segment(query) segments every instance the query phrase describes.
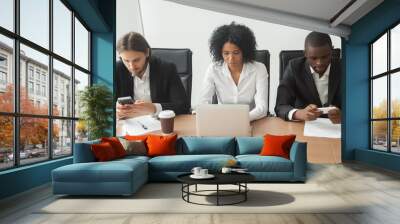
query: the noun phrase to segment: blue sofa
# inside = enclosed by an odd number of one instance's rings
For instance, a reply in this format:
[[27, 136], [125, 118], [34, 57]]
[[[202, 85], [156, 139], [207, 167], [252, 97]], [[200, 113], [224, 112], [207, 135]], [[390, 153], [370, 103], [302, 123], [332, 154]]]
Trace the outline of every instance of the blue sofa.
[[96, 162], [89, 145], [99, 142], [95, 141], [75, 144], [74, 163], [56, 169], [52, 171], [53, 194], [84, 195], [129, 195], [133, 194], [148, 181], [175, 181], [178, 175], [189, 172], [194, 167], [199, 166], [208, 169], [212, 172], [217, 172], [231, 159], [237, 160], [240, 167], [247, 168], [249, 172], [255, 176], [256, 181], [267, 182], [283, 181], [288, 182], [304, 182], [306, 178], [307, 158], [306, 143], [294, 142], [290, 152], [290, 159], [273, 156], [262, 156], [258, 155], [263, 145], [263, 137], [180, 137], [176, 143], [177, 155], [151, 157], [141, 156], [129, 156], [116, 160], [104, 162]]

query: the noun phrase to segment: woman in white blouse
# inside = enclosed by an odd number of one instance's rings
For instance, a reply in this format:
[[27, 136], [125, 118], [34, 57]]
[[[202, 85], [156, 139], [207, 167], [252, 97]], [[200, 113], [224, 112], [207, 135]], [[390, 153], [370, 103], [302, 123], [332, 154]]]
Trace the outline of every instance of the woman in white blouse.
[[210, 39], [210, 52], [213, 58], [213, 62], [208, 68], [206, 72], [199, 103], [202, 104], [212, 103], [212, 97], [216, 94], [219, 104], [247, 104], [250, 108], [249, 116], [251, 121], [259, 119], [266, 116], [268, 110], [267, 106], [268, 102], [268, 74], [265, 65], [255, 61], [256, 41], [253, 32], [246, 26], [233, 23], [229, 25], [224, 25], [216, 29], [213, 33]]

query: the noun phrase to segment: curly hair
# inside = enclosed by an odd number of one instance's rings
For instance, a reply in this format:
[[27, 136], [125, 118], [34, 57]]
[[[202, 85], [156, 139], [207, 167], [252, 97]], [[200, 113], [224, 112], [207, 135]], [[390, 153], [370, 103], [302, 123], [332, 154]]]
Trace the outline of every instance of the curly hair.
[[243, 56], [243, 62], [252, 62], [255, 58], [255, 54], [257, 43], [253, 31], [244, 25], [237, 24], [233, 22], [228, 25], [224, 25], [219, 27], [214, 30], [211, 37], [209, 41], [209, 49], [212, 56], [214, 62], [221, 63], [223, 62], [222, 49], [225, 43], [228, 42], [233, 43], [241, 49]]

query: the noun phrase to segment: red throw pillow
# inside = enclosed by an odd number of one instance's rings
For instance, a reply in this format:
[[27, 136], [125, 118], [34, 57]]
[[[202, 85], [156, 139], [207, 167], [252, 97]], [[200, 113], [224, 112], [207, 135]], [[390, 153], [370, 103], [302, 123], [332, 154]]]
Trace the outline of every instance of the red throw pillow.
[[106, 142], [110, 143], [110, 144], [114, 150], [117, 157], [118, 158], [125, 157], [126, 155], [126, 151], [121, 143], [117, 137], [103, 137], [101, 140], [101, 142]]
[[296, 135], [275, 136], [275, 135], [266, 134], [264, 137], [264, 144], [262, 149], [260, 153], [260, 155], [265, 156], [279, 156], [288, 159], [290, 158], [290, 149], [294, 141], [295, 141]]
[[175, 146], [176, 146], [177, 135], [175, 134], [173, 135], [150, 135], [147, 137], [148, 155], [152, 157], [156, 156], [167, 155], [174, 155], [176, 154], [176, 150]]
[[112, 146], [109, 142], [104, 142], [97, 144], [93, 144], [91, 145], [91, 149], [97, 161], [107, 161], [112, 160], [117, 158], [117, 157], [114, 150]]

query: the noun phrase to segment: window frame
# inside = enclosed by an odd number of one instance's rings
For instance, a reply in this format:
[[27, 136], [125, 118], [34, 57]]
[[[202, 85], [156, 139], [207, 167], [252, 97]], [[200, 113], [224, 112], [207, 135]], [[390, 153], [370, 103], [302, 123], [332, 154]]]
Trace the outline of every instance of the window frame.
[[[63, 116], [61, 114], [57, 116], [53, 114], [53, 74], [54, 76], [53, 60], [57, 60], [71, 67], [71, 81], [71, 104], [74, 105], [76, 92], [74, 87], [75, 77], [75, 69], [76, 69], [87, 75], [89, 80], [88, 86], [92, 86], [91, 51], [92, 45], [91, 41], [92, 31], [83, 20], [72, 8], [65, 0], [59, 0], [71, 13], [71, 17], [69, 21], [71, 24], [71, 58], [68, 59], [54, 52], [53, 45], [53, 33], [54, 31], [53, 26], [54, 16], [53, 0], [47, 0], [49, 4], [49, 45], [47, 49], [20, 35], [20, 0], [13, 0], [14, 19], [14, 30], [12, 31], [0, 26], [0, 35], [9, 38], [13, 41], [13, 49], [11, 75], [13, 75], [14, 83], [14, 108], [13, 112], [4, 112], [0, 111], [0, 116], [11, 116], [13, 120], [13, 165], [9, 167], [0, 168], [0, 172], [2, 171], [44, 162], [55, 159], [59, 159], [67, 157], [73, 156], [75, 139], [75, 130], [76, 122], [80, 118], [75, 116], [75, 108], [71, 107], [71, 114]], [[20, 89], [21, 85], [20, 68], [21, 63], [20, 48], [21, 44], [48, 56], [48, 70], [44, 96], [45, 95], [48, 97], [47, 101], [48, 105], [48, 111], [46, 115], [21, 113], [20, 108]], [[48, 128], [47, 143], [47, 148], [48, 152], [47, 157], [43, 157], [43, 160], [36, 162], [21, 163], [20, 152], [20, 118], [42, 118], [47, 119]], [[57, 120], [71, 122], [71, 140], [70, 142], [71, 154], [59, 156], [53, 155], [55, 147], [53, 145], [53, 125]], [[75, 18], [79, 21], [88, 32], [88, 70], [75, 63]], [[40, 89], [43, 85], [41, 76], [45, 70], [39, 69], [39, 81], [36, 77], [37, 68], [33, 66], [33, 79], [31, 79], [30, 72], [31, 65], [27, 62], [26, 82], [32, 81], [34, 86], [34, 92], [36, 92], [35, 85], [40, 83]], [[40, 91], [39, 97], [43, 97], [42, 91]]]
[[[392, 100], [391, 96], [392, 86], [391, 84], [392, 76], [399, 72], [400, 72], [400, 67], [395, 68], [391, 70], [391, 50], [392, 52], [391, 43], [391, 32], [395, 27], [400, 26], [400, 21], [398, 21], [393, 24], [382, 33], [369, 43], [369, 93], [370, 104], [369, 107], [369, 132], [370, 130], [369, 139], [369, 149], [374, 151], [378, 151], [390, 153], [395, 154], [400, 154], [400, 151], [396, 152], [392, 151], [392, 125], [391, 125], [393, 121], [399, 121], [400, 117], [392, 117]], [[387, 91], [386, 95], [387, 99], [387, 103], [386, 108], [387, 112], [385, 118], [373, 118], [373, 102], [374, 92], [373, 81], [377, 79], [382, 77], [386, 77], [386, 81]], [[382, 73], [376, 74], [374, 77], [373, 71], [373, 67], [374, 63], [373, 58], [373, 44], [386, 34], [387, 36], [387, 58], [386, 71]], [[386, 150], [380, 150], [374, 147], [374, 143], [373, 122], [377, 121], [386, 121], [386, 136], [387, 134], [386, 143]]]

